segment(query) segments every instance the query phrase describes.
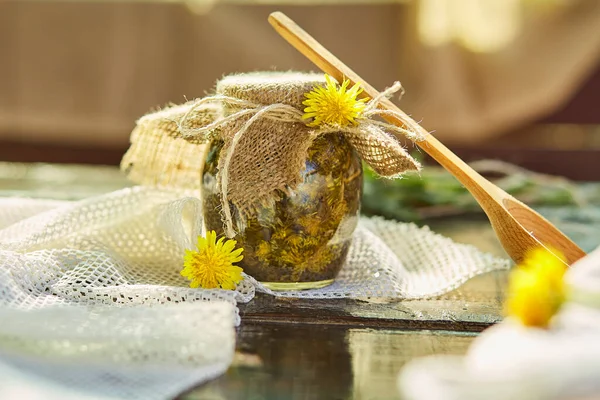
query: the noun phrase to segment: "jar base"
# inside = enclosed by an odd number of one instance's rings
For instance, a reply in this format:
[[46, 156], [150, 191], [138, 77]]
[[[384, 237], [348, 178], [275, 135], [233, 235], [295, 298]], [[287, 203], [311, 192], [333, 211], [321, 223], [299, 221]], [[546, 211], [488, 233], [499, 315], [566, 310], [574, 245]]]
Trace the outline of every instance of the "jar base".
[[334, 281], [334, 279], [327, 280], [318, 281], [310, 282], [259, 282], [267, 288], [274, 291], [280, 291], [301, 290], [316, 289], [325, 287], [331, 285]]

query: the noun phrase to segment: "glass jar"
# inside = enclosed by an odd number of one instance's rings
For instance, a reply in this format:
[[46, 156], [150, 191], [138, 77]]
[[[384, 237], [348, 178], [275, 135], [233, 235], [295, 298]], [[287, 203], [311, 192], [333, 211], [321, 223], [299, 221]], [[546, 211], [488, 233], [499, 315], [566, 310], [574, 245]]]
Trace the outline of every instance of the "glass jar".
[[[304, 168], [301, 172], [303, 180], [295, 189], [282, 193], [272, 206], [260, 206], [255, 213], [244, 220], [240, 218], [235, 206], [231, 204], [234, 227], [237, 233], [234, 239], [244, 248], [244, 258], [239, 264], [245, 272], [273, 290], [287, 290], [317, 288], [331, 284], [343, 265], [351, 242], [352, 235], [358, 221], [363, 176], [361, 160], [341, 133], [333, 133], [317, 137], [309, 149]], [[219, 155], [223, 144], [222, 140], [215, 140], [210, 146], [203, 171], [202, 192], [205, 226], [207, 230], [215, 230], [218, 235], [224, 235], [224, 227], [221, 217], [221, 197], [216, 188], [216, 178]]]

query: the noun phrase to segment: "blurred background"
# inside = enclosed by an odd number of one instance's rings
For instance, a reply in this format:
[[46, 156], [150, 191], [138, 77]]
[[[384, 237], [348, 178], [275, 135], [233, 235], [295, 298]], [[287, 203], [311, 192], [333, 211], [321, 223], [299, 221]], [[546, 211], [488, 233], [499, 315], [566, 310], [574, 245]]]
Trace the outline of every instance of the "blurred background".
[[467, 161], [483, 158], [505, 160], [538, 172], [562, 175], [575, 180], [600, 180], [600, 0], [315, 0], [61, 1], [4, 1], [0, 4], [0, 161], [118, 164], [129, 143], [129, 135], [137, 118], [157, 107], [202, 96], [211, 91], [217, 79], [228, 73], [256, 70], [315, 70], [314, 66], [281, 39], [265, 20], [274, 9], [285, 12], [379, 90], [400, 79], [407, 92], [398, 104]]

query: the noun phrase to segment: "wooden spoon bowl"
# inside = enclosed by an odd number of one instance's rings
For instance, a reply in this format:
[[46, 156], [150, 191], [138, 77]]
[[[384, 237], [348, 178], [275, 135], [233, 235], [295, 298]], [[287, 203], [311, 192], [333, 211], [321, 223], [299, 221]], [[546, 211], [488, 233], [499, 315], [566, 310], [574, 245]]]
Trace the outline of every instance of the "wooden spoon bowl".
[[[474, 170], [390, 101], [386, 99], [379, 104], [379, 108], [394, 111], [394, 115], [383, 115], [388, 122], [419, 133], [424, 139], [415, 143], [459, 180], [474, 197], [487, 215], [494, 230], [507, 254], [516, 262], [521, 262], [530, 250], [542, 246], [551, 251], [560, 251], [565, 257], [569, 265], [586, 255], [580, 248], [548, 221], [536, 212], [484, 178]], [[322, 70], [341, 82], [347, 78], [352, 84], [360, 83], [364, 90], [361, 97], [378, 97], [378, 91], [368, 84], [290, 19], [281, 12], [274, 12], [269, 17], [269, 22], [281, 36]]]

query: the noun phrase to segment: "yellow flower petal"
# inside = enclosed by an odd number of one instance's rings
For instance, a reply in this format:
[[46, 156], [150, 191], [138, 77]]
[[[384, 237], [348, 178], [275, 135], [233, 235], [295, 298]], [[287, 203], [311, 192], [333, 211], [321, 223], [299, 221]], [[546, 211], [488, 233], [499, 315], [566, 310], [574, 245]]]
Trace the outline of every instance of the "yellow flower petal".
[[235, 240], [228, 240], [222, 247], [222, 251], [231, 253], [234, 249], [237, 243]]
[[563, 279], [566, 269], [566, 264], [560, 260], [564, 260], [564, 256], [555, 250], [548, 250], [544, 248], [539, 248], [529, 253], [521, 264], [512, 271], [509, 279], [508, 296], [505, 306], [507, 314], [514, 317], [527, 326], [544, 327], [548, 326], [549, 322], [565, 301], [565, 287]]

